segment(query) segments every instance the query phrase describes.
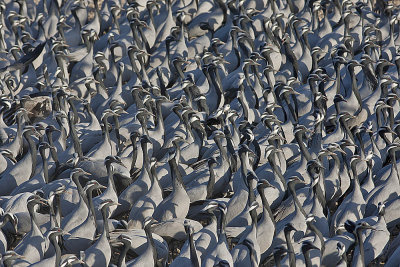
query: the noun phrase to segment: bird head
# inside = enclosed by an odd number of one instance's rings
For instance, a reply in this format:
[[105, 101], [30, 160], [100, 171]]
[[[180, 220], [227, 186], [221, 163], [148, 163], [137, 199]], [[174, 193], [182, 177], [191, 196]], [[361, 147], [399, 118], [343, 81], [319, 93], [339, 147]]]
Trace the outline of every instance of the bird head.
[[265, 179], [260, 179], [259, 181], [258, 179], [257, 188], [259, 190], [261, 190], [269, 187], [273, 188], [277, 188], [271, 184]]
[[309, 250], [314, 249], [320, 250], [320, 248], [316, 247], [311, 241], [307, 240], [302, 242], [302, 246], [301, 249], [303, 253]]
[[90, 189], [91, 190], [97, 190], [106, 189], [107, 187], [100, 184], [98, 181], [94, 180], [91, 180], [87, 182], [83, 190], [86, 192], [86, 191]]
[[305, 181], [301, 179], [297, 176], [292, 176], [290, 177], [289, 178], [287, 183], [288, 185], [292, 184], [296, 184], [300, 183], [305, 184]]
[[151, 227], [152, 224], [156, 222], [151, 216], [149, 216], [145, 218], [143, 222], [143, 226], [145, 230], [146, 229], [150, 227]]
[[119, 156], [113, 156], [111, 155], [106, 157], [104, 162], [106, 163], [104, 164], [111, 163], [109, 164], [113, 163], [116, 163], [124, 167], [126, 167], [125, 164], [124, 164]]
[[208, 162], [209, 167], [215, 167], [218, 163], [217, 159], [214, 157], [210, 157], [207, 162]]
[[75, 175], [79, 177], [80, 176], [89, 176], [92, 174], [88, 172], [83, 170], [82, 168], [74, 168], [71, 172], [71, 176], [75, 176]]
[[47, 134], [51, 132], [60, 132], [62, 131], [58, 129], [53, 125], [48, 125], [45, 130], [46, 134]]
[[99, 206], [99, 210], [105, 210], [109, 208], [110, 206], [121, 205], [121, 204], [110, 199], [106, 199], [101, 202]]
[[214, 201], [211, 200], [206, 202], [207, 204], [202, 208], [200, 212], [201, 212], [205, 213], [203, 212], [209, 213], [207, 212], [213, 211], [217, 209], [219, 205], [218, 202]]
[[297, 230], [293, 225], [292, 223], [287, 223], [284, 228], [285, 233], [286, 232], [290, 232], [293, 231], [297, 232]]
[[54, 148], [54, 147], [50, 145], [46, 142], [41, 142], [38, 147], [39, 150], [43, 150], [47, 149]]
[[112, 239], [110, 240], [110, 244], [113, 246], [119, 246], [126, 245], [130, 247], [132, 243], [131, 237], [127, 235], [123, 234], [120, 234], [116, 239]]
[[14, 164], [18, 162], [17, 161], [10, 150], [8, 149], [2, 149], [1, 151], [0, 149], [0, 154], [1, 154], [5, 157], [11, 160]]
[[278, 246], [274, 248], [274, 255], [280, 259], [284, 254], [290, 252], [283, 246]]

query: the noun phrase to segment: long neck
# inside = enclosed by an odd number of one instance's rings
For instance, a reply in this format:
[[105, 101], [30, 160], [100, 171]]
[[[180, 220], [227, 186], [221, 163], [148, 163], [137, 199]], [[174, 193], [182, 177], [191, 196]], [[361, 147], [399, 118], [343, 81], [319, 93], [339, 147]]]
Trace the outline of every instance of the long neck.
[[292, 75], [296, 78], [298, 78], [299, 68], [298, 64], [297, 59], [293, 51], [288, 42], [285, 42], [284, 45], [285, 50], [287, 57], [288, 61], [289, 60], [293, 67], [293, 71]]
[[233, 135], [239, 135], [239, 131], [237, 127], [234, 119], [232, 118], [234, 117], [229, 117], [229, 120], [233, 129]]
[[359, 181], [358, 179], [358, 175], [357, 171], [356, 164], [352, 165], [351, 167], [353, 175], [353, 180], [352, 184], [353, 188], [353, 192], [355, 192], [361, 190], [360, 187]]
[[214, 187], [215, 183], [215, 174], [213, 165], [212, 164], [209, 166], [210, 178], [207, 184], [207, 195], [206, 197], [207, 199], [212, 198], [213, 194]]
[[31, 173], [29, 178], [31, 178], [35, 175], [37, 159], [37, 149], [35, 143], [32, 139], [29, 133], [27, 133], [24, 135], [29, 145], [30, 150], [31, 162]]
[[[57, 117], [56, 120], [60, 128], [61, 132], [60, 137], [59, 135], [60, 144], [62, 145], [62, 149], [65, 149], [67, 136], [67, 131], [64, 127], [64, 125], [61, 118]], [[53, 98], [56, 99], [58, 98]]]
[[190, 254], [190, 259], [193, 266], [194, 267], [200, 267], [200, 263], [199, 262], [197, 253], [194, 241], [193, 236], [190, 232], [189, 234], [189, 238]]
[[310, 258], [310, 254], [309, 250], [305, 250], [303, 253], [305, 259], [305, 263], [306, 267], [312, 267], [312, 263]]
[[130, 170], [131, 174], [135, 169], [135, 165], [137, 160], [138, 151], [137, 146], [137, 138], [135, 137], [131, 139], [132, 143], [132, 149], [133, 147], [132, 154], [132, 161]]
[[109, 133], [109, 126], [107, 121], [108, 117], [109, 116], [104, 116], [103, 120], [104, 128], [104, 133], [105, 137], [104, 140], [108, 142], [110, 145], [111, 147], [111, 141]]
[[321, 245], [321, 250], [320, 248], [321, 254], [322, 255], [323, 255], [325, 248], [325, 241], [323, 236], [320, 230], [312, 223], [307, 223], [308, 229], [309, 227], [311, 231], [313, 231], [320, 241]]
[[121, 143], [120, 129], [120, 125], [119, 120], [117, 115], [113, 115], [114, 123], [115, 132], [118, 144], [117, 145], [117, 149], [119, 152], [119, 150]]
[[394, 151], [392, 152], [391, 153], [392, 168], [392, 170], [393, 168], [396, 173], [399, 183], [400, 185], [400, 176], [398, 171], [396, 158], [395, 153]]
[[312, 66], [311, 71], [313, 71], [317, 69], [318, 67], [318, 53], [313, 53], [312, 56]]
[[147, 142], [143, 143], [142, 142], [142, 147], [143, 161], [143, 165], [148, 172], [149, 174], [150, 172], [150, 161], [148, 153], [148, 146]]
[[294, 250], [293, 246], [291, 242], [290, 231], [285, 231], [285, 238], [287, 246], [288, 253], [289, 259], [289, 266], [292, 267], [296, 267], [296, 260], [294, 252]]
[[114, 91], [113, 95], [120, 95], [122, 92], [122, 83], [124, 68], [122, 68], [124, 67], [120, 68], [118, 77], [117, 82], [116, 90]]
[[218, 237], [218, 243], [226, 242], [226, 235], [225, 231], [226, 219], [226, 215], [222, 210], [220, 213], [220, 229], [219, 227], [220, 231]]
[[[281, 259], [280, 255], [274, 254], [274, 262], [276, 267], [281, 267], [281, 262], [280, 264]], [[274, 2], [273, 0], [272, 2]]]
[[172, 62], [175, 64], [173, 64], [179, 76], [182, 80], [185, 78], [182, 68], [181, 63], [174, 61], [176, 62]]
[[311, 46], [310, 46], [308, 37], [307, 33], [306, 33], [302, 35], [304, 42], [305, 46], [305, 50], [306, 49], [310, 50]]
[[72, 177], [72, 179], [76, 186], [79, 194], [86, 204], [88, 205], [88, 201], [86, 197], [85, 193], [79, 180], [79, 175], [74, 174]]
[[57, 170], [59, 168], [60, 164], [59, 159], [58, 161], [58, 156], [57, 151], [54, 147], [54, 146], [50, 144], [52, 147], [50, 149], [51, 156], [53, 160], [54, 161], [56, 166], [55, 166]]
[[241, 105], [243, 110], [244, 117], [247, 121], [249, 118], [249, 107], [245, 97], [244, 88], [243, 84], [239, 86], [240, 89], [238, 93], [240, 97], [238, 97], [238, 99]]
[[[249, 190], [248, 199], [248, 204], [250, 208], [251, 202], [252, 204], [254, 200], [255, 202], [255, 197], [254, 190], [252, 186], [252, 181], [248, 181], [248, 192]], [[250, 213], [251, 217], [255, 210], [253, 209]]]
[[[136, 59], [135, 54], [131, 49], [128, 53], [128, 54], [133, 71], [135, 72], [139, 80], [142, 81], [143, 77], [141, 76], [140, 71], [136, 63]], [[137, 92], [137, 90], [134, 91]], [[135, 102], [137, 102], [136, 100]], [[135, 99], [135, 96], [134, 97]]]
[[295, 125], [298, 124], [298, 113], [296, 107], [296, 98], [294, 98], [294, 95], [291, 95], [292, 100], [294, 104], [294, 108], [291, 102], [287, 93], [284, 93], [283, 97], [285, 101], [286, 102], [290, 112], [293, 118]]
[[341, 79], [340, 70], [340, 63], [335, 63], [336, 75], [336, 94], [340, 94]]
[[[393, 129], [394, 123], [394, 113], [393, 108], [387, 108], [387, 110], [389, 117], [389, 125], [391, 129]], [[388, 100], [388, 104], [392, 107], [397, 103], [393, 102], [396, 100]], [[393, 141], [395, 137], [393, 134]]]
[[257, 140], [255, 138], [252, 142], [255, 151], [256, 157], [253, 163], [253, 170], [257, 170], [255, 169], [257, 168], [260, 161], [261, 155], [261, 149], [259, 144]]
[[89, 188], [87, 191], [87, 195], [88, 207], [90, 211], [90, 217], [91, 215], [93, 219], [94, 217], [95, 226], [96, 224], [96, 230], [98, 225], [97, 222], [95, 212], [95, 210], [93, 202], [93, 188]]
[[111, 163], [107, 163], [106, 166], [108, 177], [108, 186], [107, 190], [115, 190], [115, 185], [113, 175], [114, 177], [113, 169], [111, 167]]
[[36, 212], [35, 214], [34, 208], [36, 204], [37, 203], [28, 203], [27, 207], [28, 209], [29, 214], [30, 214], [32, 231], [40, 232], [40, 230], [37, 225]]
[[362, 229], [357, 229], [356, 235], [359, 247], [360, 255], [362, 264], [361, 265], [361, 266], [365, 266], [365, 257], [364, 246], [362, 238]]
[[215, 140], [214, 140], [218, 148], [219, 148], [221, 157], [226, 161], [230, 160], [228, 158], [228, 157], [227, 153], [225, 149], [221, 143], [221, 140], [219, 138], [215, 138]]
[[49, 181], [48, 166], [48, 159], [46, 157], [45, 153], [45, 149], [41, 149], [40, 152], [40, 154], [42, 158], [43, 170], [43, 174], [46, 185]]
[[56, 236], [52, 235], [52, 238], [51, 236], [50, 240], [55, 250], [55, 266], [60, 266], [61, 260], [61, 249], [57, 241], [57, 240]]
[[124, 267], [126, 266], [125, 259], [128, 252], [131, 246], [129, 243], [124, 243], [123, 250], [122, 250], [120, 255], [118, 259], [118, 263], [117, 266], [120, 267]]
[[293, 199], [295, 203], [295, 208], [298, 209], [306, 218], [306, 213], [303, 207], [300, 203], [297, 196], [295, 189], [295, 185], [292, 183], [291, 182], [288, 186], [289, 190], [292, 195]]
[[[267, 199], [266, 200], [265, 194], [263, 189], [259, 190], [259, 191], [262, 201], [263, 207], [267, 212], [269, 217], [274, 224], [275, 225], [276, 223], [271, 209]], [[266, 215], [264, 210], [264, 216], [268, 215], [267, 214]]]
[[210, 76], [212, 78], [211, 80], [213, 84], [216, 91], [216, 93], [218, 97], [218, 107], [216, 108], [220, 108], [223, 106], [224, 102], [224, 96], [222, 90], [221, 83], [221, 79], [219, 75], [218, 69], [214, 68], [212, 69], [215, 71], [211, 71]]
[[355, 95], [358, 102], [361, 108], [362, 105], [362, 101], [361, 98], [357, 85], [357, 81], [356, 76], [354, 71], [354, 67], [350, 67], [349, 70], [350, 75], [351, 77], [351, 81], [352, 91]]
[[78, 154], [80, 160], [84, 159], [83, 158], [83, 153], [80, 141], [77, 133], [75, 127], [75, 123], [74, 125], [73, 120], [69, 120], [70, 132], [71, 136], [73, 140], [75, 152]]
[[302, 153], [306, 159], [308, 161], [312, 160], [311, 154], [309, 152], [303, 141], [302, 134], [303, 133], [300, 133], [295, 135], [295, 138], [299, 146]]
[[169, 160], [169, 164], [172, 172], [173, 178], [173, 189], [174, 191], [179, 190], [185, 190], [185, 186], [184, 186], [181, 174], [180, 174], [176, 160], [176, 159], [172, 158], [174, 159]]
[[241, 174], [243, 178], [243, 182], [247, 174], [248, 169], [247, 168], [249, 159], [248, 156], [248, 152], [243, 152], [240, 154], [241, 166]]
[[104, 235], [108, 238], [106, 239], [110, 239], [109, 231], [108, 218], [107, 216], [108, 208], [103, 207], [101, 210], [102, 214], [103, 222], [103, 234], [101, 235]]
[[138, 33], [138, 29], [137, 31], [138, 26], [136, 25], [131, 25], [131, 30], [136, 44], [139, 48], [143, 49], [143, 48], [142, 41], [141, 43]]
[[321, 185], [320, 183], [322, 178], [321, 176], [323, 175], [320, 175], [320, 177], [318, 181], [314, 187], [313, 186], [313, 191], [319, 202], [324, 209], [325, 209], [326, 205], [326, 202], [325, 195], [321, 187]]
[[146, 226], [145, 228], [146, 238], [147, 236], [148, 249], [151, 249], [153, 257], [153, 263], [156, 264], [157, 262], [157, 253], [151, 231], [150, 230], [150, 226]]
[[359, 142], [360, 146], [359, 151], [362, 159], [363, 158], [364, 160], [365, 156], [365, 146], [361, 135], [358, 131], [358, 133], [356, 133], [356, 136]]
[[240, 64], [241, 64], [241, 60], [240, 53], [238, 48], [238, 44], [236, 36], [236, 33], [233, 39], [233, 48], [235, 55], [237, 59], [237, 65], [235, 69], [239, 68]]
[[157, 186], [161, 189], [162, 188], [159, 181], [157, 174], [157, 170], [155, 165], [153, 165], [150, 170], [150, 174], [149, 174], [151, 179], [152, 185], [152, 187], [156, 185]]
[[339, 118], [339, 120], [340, 124], [343, 129], [345, 134], [347, 134], [347, 136], [351, 139], [354, 144], [355, 142], [355, 140], [353, 135], [349, 128], [348, 124], [347, 123], [343, 117]]
[[377, 155], [380, 155], [380, 152], [375, 142], [375, 140], [372, 133], [369, 134], [372, 148], [373, 153]]
[[161, 104], [162, 104], [159, 100], [156, 104], [157, 116], [157, 130], [155, 131], [159, 132], [164, 133], [164, 124], [162, 110]]
[[56, 194], [54, 198], [53, 203], [54, 218], [54, 222], [56, 227], [60, 227], [61, 217], [62, 219], [61, 204], [61, 199], [60, 195]]
[[71, 99], [69, 100], [68, 101], [68, 102], [72, 110], [73, 114], [73, 118], [74, 124], [78, 123], [79, 121], [78, 113], [73, 100]]
[[147, 12], [148, 12], [151, 25], [154, 27], [155, 23], [154, 22], [154, 16], [152, 8], [152, 6], [148, 6], [147, 8]]
[[272, 155], [268, 156], [268, 161], [270, 164], [272, 168], [275, 175], [277, 175], [281, 182], [283, 187], [285, 187], [284, 188], [286, 192], [287, 187], [286, 180], [282, 174], [281, 170], [277, 164], [276, 165], [275, 159], [275, 155]]

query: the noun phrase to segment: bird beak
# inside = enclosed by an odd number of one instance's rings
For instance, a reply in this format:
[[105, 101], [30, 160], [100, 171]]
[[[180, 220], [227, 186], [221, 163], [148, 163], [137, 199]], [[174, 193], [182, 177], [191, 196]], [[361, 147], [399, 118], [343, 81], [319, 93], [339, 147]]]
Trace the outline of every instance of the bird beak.
[[86, 171], [83, 171], [82, 174], [86, 176], [90, 176], [92, 174]]
[[15, 164], [17, 163], [17, 161], [15, 157], [10, 153], [11, 154], [6, 153], [8, 154], [3, 155], [8, 158]]
[[49, 204], [47, 200], [43, 199], [39, 201], [40, 203], [46, 206], [49, 206]]
[[397, 133], [390, 129], [389, 128], [389, 132], [395, 135], [397, 135]]
[[345, 155], [347, 155], [347, 152], [346, 152], [340, 147], [339, 146], [338, 151]]

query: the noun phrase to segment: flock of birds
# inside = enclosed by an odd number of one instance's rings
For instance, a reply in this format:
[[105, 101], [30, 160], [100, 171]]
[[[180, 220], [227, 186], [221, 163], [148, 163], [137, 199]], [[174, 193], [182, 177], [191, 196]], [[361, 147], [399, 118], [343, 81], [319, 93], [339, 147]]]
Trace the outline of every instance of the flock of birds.
[[94, 10], [86, 0], [0, 0], [0, 245], [1, 263], [5, 266], [273, 266], [400, 266], [400, 260], [400, 172], [400, 87], [400, 9], [392, 3], [382, 0], [138, 0], [94, 2]]

